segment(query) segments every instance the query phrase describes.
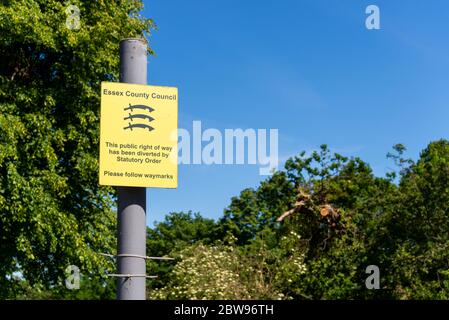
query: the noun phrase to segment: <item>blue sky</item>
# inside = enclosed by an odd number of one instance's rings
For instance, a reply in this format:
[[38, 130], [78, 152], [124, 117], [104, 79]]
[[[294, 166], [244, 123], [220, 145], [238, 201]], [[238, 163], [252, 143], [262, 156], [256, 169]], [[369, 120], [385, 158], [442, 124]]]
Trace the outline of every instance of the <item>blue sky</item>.
[[[143, 15], [154, 19], [158, 28], [149, 39], [156, 56], [149, 57], [148, 84], [179, 87], [179, 127], [191, 130], [193, 120], [201, 120], [203, 128], [230, 128], [279, 129], [279, 156], [282, 161], [304, 150], [311, 151], [326, 143], [335, 151], [348, 156], [358, 156], [370, 163], [376, 175], [384, 175], [392, 165], [385, 156], [395, 143], [407, 145], [409, 155], [415, 158], [430, 141], [449, 137], [447, 121], [449, 114], [449, 0], [390, 0], [386, 1], [340, 0], [292, 0], [266, 1], [206, 0], [188, 1], [146, 0]], [[256, 187], [265, 177], [259, 175], [259, 167], [254, 165], [179, 165], [179, 189], [147, 189], [147, 224], [162, 220], [167, 212], [192, 210], [210, 218], [220, 217], [231, 198], [247, 187]], [[365, 25], [365, 8], [372, 3], [380, 8], [381, 30], [366, 30]]]

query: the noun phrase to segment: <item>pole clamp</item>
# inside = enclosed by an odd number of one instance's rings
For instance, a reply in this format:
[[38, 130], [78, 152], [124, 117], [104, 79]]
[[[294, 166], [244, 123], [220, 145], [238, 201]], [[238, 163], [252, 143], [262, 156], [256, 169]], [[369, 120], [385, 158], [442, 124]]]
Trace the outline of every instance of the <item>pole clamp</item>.
[[99, 253], [100, 255], [113, 258], [118, 257], [130, 257], [139, 258], [147, 260], [174, 260], [174, 258], [166, 257], [155, 257], [145, 256], [133, 254], [119, 254], [115, 255], [104, 253]]
[[156, 276], [150, 276], [143, 274], [107, 274], [105, 275], [109, 277], [126, 278], [141, 277], [153, 279], [158, 277]]

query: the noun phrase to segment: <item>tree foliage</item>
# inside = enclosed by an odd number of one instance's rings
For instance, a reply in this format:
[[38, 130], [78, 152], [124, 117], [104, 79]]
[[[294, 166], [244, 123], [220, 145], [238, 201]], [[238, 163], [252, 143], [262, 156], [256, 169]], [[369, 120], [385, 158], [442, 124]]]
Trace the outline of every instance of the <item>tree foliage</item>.
[[[199, 244], [200, 236], [192, 246], [184, 242], [184, 251], [172, 251], [179, 260], [163, 286], [156, 290], [158, 298], [217, 298], [217, 294], [204, 289], [218, 286], [207, 272], [230, 272], [235, 276], [233, 286], [238, 286], [239, 290], [231, 290], [219, 298], [278, 299], [448, 299], [449, 285], [448, 247], [449, 243], [449, 223], [447, 217], [449, 198], [449, 141], [441, 140], [430, 143], [416, 162], [403, 157], [406, 150], [403, 145], [394, 145], [394, 152], [387, 154], [397, 165], [397, 171], [391, 172], [384, 178], [376, 177], [368, 164], [358, 158], [349, 158], [333, 153], [325, 145], [308, 156], [304, 152], [286, 162], [285, 171], [277, 172], [254, 189], [244, 189], [238, 197], [234, 197], [215, 227], [215, 245], [211, 243], [210, 235], [205, 237], [207, 245]], [[379, 290], [368, 290], [365, 284], [367, 277], [366, 268], [371, 265], [378, 266], [381, 273]], [[216, 264], [213, 257], [222, 255], [234, 264]]]
[[70, 5], [76, 5], [80, 10], [80, 27], [77, 31], [66, 26], [68, 3], [51, 0], [4, 0], [0, 6], [0, 156], [0, 287], [12, 290], [0, 290], [0, 296], [9, 296], [15, 292], [11, 285], [15, 283], [12, 279], [15, 272], [32, 285], [42, 285], [46, 288], [62, 285], [63, 271], [68, 265], [75, 264], [87, 275], [98, 276], [104, 267], [111, 268], [111, 263], [96, 254], [100, 252], [115, 252], [115, 216], [113, 211], [114, 189], [98, 186], [99, 105], [100, 81], [118, 81], [118, 43], [121, 38], [143, 36], [153, 27], [153, 22], [138, 15], [143, 3], [135, 0], [99, 1], [71, 1]]

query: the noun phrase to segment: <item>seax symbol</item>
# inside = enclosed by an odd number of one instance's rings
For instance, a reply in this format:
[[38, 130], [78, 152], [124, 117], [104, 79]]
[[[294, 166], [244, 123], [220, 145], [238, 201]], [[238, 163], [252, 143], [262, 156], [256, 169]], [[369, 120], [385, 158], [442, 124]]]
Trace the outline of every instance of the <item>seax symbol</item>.
[[155, 129], [147, 124], [139, 123], [134, 123], [134, 119], [138, 120], [142, 119], [143, 120], [148, 120], [148, 122], [155, 120], [155, 119], [148, 115], [139, 113], [140, 114], [131, 114], [133, 113], [135, 109], [150, 112], [150, 113], [155, 110], [154, 109], [148, 106], [144, 105], [133, 105], [129, 104], [129, 106], [124, 108], [124, 112], [129, 110], [128, 116], [123, 119], [125, 120], [129, 120], [132, 122], [129, 122], [127, 127], [124, 127], [124, 131], [128, 129], [132, 131], [134, 128], [138, 128], [147, 129], [151, 131]]

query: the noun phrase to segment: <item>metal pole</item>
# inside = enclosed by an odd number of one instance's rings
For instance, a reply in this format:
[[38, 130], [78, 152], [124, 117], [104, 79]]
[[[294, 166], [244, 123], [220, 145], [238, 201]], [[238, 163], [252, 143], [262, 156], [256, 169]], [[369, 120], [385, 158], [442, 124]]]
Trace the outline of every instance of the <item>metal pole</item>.
[[[117, 294], [117, 300], [146, 300], [146, 263], [142, 256], [146, 256], [146, 189], [138, 187], [118, 187], [118, 257], [117, 261], [119, 274], [138, 275], [135, 277], [118, 277]], [[120, 82], [139, 84], [147, 84], [147, 45], [145, 41], [141, 39], [125, 39], [120, 42]], [[133, 256], [125, 256], [128, 254]]]

